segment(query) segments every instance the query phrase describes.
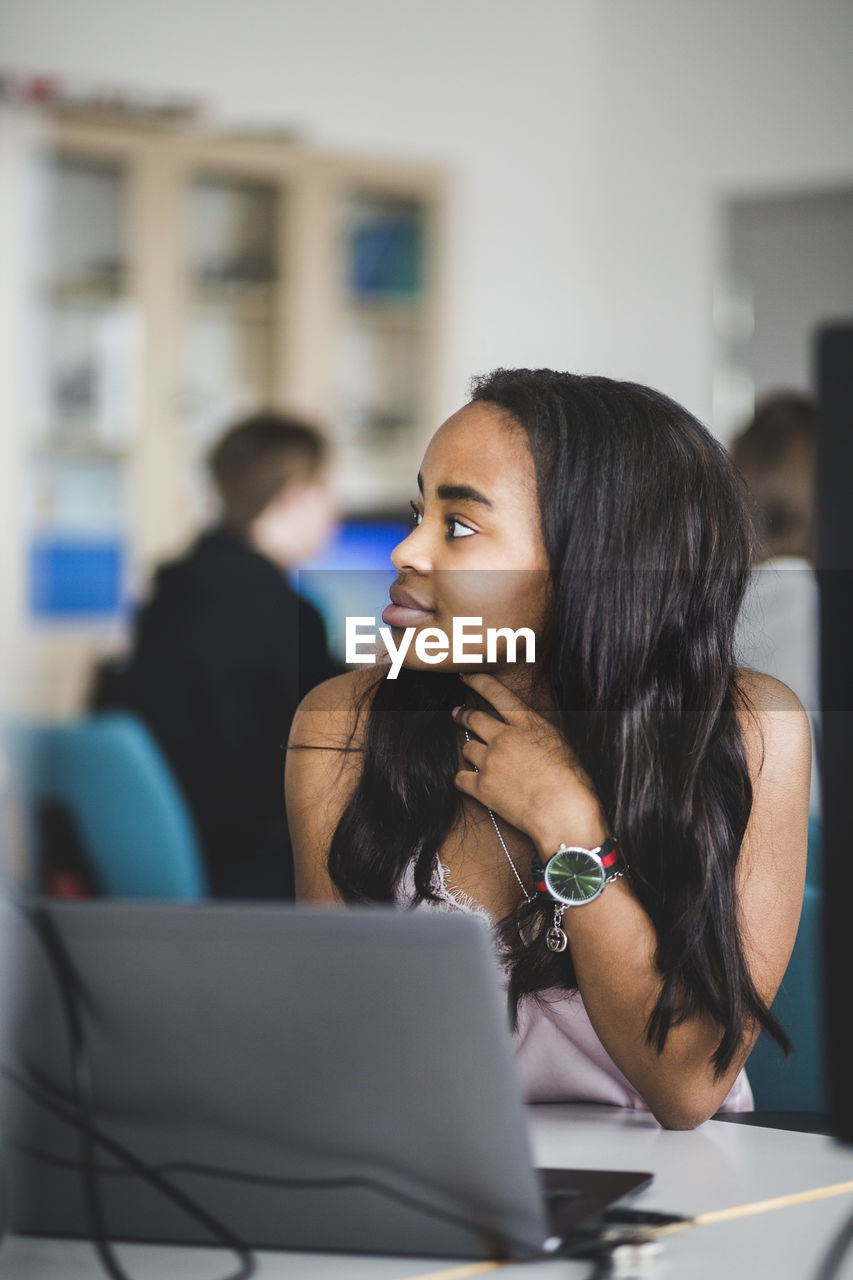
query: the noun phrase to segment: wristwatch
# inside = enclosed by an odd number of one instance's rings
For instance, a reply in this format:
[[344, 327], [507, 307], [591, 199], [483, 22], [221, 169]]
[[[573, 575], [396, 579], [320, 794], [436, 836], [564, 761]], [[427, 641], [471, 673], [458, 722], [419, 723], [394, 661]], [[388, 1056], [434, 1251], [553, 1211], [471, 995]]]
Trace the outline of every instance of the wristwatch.
[[565, 907], [584, 905], [596, 899], [602, 892], [608, 882], [624, 874], [626, 867], [614, 840], [608, 839], [600, 847], [593, 849], [562, 844], [544, 865], [538, 855], [534, 857], [531, 868], [532, 876], [538, 892], [547, 894], [557, 903]]

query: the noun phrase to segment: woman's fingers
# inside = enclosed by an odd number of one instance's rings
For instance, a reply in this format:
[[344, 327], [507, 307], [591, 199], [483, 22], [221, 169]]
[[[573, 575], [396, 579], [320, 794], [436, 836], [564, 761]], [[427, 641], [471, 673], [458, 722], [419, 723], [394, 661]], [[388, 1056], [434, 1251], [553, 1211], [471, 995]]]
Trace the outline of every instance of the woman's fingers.
[[469, 686], [493, 706], [506, 723], [522, 724], [531, 711], [525, 702], [494, 676], [487, 673], [460, 673], [460, 677], [465, 685]]
[[457, 724], [475, 735], [484, 742], [489, 742], [494, 731], [501, 726], [501, 722], [497, 720], [492, 716], [484, 712], [474, 709], [461, 707], [454, 709], [454, 718]]
[[476, 796], [479, 779], [479, 775], [473, 771], [463, 770], [455, 774], [455, 785], [458, 790], [469, 795]]
[[472, 740], [463, 743], [461, 747], [461, 753], [464, 758], [477, 769], [481, 770], [484, 764], [487, 751], [487, 747], [483, 743]]

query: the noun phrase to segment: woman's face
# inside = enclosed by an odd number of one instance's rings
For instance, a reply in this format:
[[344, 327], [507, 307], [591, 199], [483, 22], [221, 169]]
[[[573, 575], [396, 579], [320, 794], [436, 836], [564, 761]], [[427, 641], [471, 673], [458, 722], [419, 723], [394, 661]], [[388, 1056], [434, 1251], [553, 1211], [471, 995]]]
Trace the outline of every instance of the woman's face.
[[[392, 602], [382, 615], [398, 645], [405, 628], [415, 628], [404, 664], [413, 668], [468, 671], [508, 669], [506, 640], [497, 637], [493, 662], [489, 662], [485, 636], [488, 628], [533, 629], [538, 642], [549, 601], [549, 564], [542, 534], [533, 460], [525, 431], [496, 406], [473, 402], [443, 423], [427, 448], [419, 478], [419, 496], [413, 504], [416, 524], [409, 536], [394, 549], [391, 558], [398, 575], [391, 592]], [[414, 641], [425, 628], [439, 628], [452, 640], [454, 618], [482, 619], [481, 625], [468, 624], [467, 636], [483, 633], [483, 642], [466, 639], [465, 654], [482, 654], [482, 663], [459, 663], [450, 653], [445, 661], [426, 663], [416, 654]], [[526, 650], [523, 638], [517, 647], [517, 664], [523, 666]]]

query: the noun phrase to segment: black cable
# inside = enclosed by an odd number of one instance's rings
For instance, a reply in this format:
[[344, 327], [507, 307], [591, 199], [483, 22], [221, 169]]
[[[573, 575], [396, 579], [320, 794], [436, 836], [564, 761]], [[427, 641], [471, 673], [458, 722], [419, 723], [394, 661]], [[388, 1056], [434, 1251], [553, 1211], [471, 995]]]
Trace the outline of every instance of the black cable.
[[[71, 1073], [76, 1105], [84, 1121], [88, 1122], [91, 1110], [92, 1083], [79, 1004], [79, 985], [53, 921], [44, 909], [34, 908], [25, 913], [46, 952], [58, 985], [66, 1023], [71, 1054]], [[129, 1280], [117, 1260], [107, 1238], [87, 1122], [79, 1130], [83, 1171], [84, 1191], [95, 1247], [104, 1269], [116, 1280]]]
[[[129, 1172], [147, 1178], [167, 1194], [190, 1201], [182, 1205], [197, 1216], [206, 1213], [178, 1188], [166, 1181], [166, 1175], [187, 1174], [237, 1182], [298, 1190], [339, 1190], [361, 1188], [375, 1191], [403, 1206], [470, 1232], [493, 1237], [494, 1226], [480, 1226], [472, 1217], [434, 1206], [376, 1177], [367, 1174], [309, 1177], [257, 1174], [191, 1162], [175, 1162], [154, 1166], [142, 1161], [119, 1141], [83, 1120], [66, 1104], [53, 1098], [42, 1085], [32, 1083], [7, 1065], [0, 1067], [0, 1073], [34, 1101], [77, 1130], [87, 1123], [91, 1139], [129, 1168], [98, 1169], [99, 1176], [126, 1176]], [[6, 1143], [32, 1157], [59, 1167], [80, 1171], [80, 1163], [13, 1141]], [[528, 1245], [509, 1236], [503, 1236], [506, 1243], [524, 1251], [529, 1249]], [[205, 1225], [212, 1229], [216, 1220], [207, 1219]]]
[[[27, 1157], [40, 1163], [59, 1169], [76, 1173], [80, 1173], [80, 1165], [79, 1161], [37, 1148], [28, 1143], [13, 1139], [4, 1136], [3, 1145], [8, 1149], [14, 1150]], [[98, 1173], [99, 1177], [114, 1177], [129, 1176], [133, 1171], [117, 1165], [106, 1166], [98, 1165]], [[9, 1080], [10, 1076], [5, 1068], [0, 1068], [0, 1072]], [[165, 1172], [159, 1166], [157, 1172]]]
[[[182, 1190], [168, 1182], [161, 1172], [136, 1156], [132, 1151], [65, 1106], [50, 1099], [39, 1086], [33, 1085], [9, 1067], [2, 1067], [2, 1074], [34, 1101], [73, 1127], [77, 1132], [89, 1137], [92, 1143], [101, 1145], [116, 1158], [128, 1166], [128, 1171], [149, 1182], [184, 1209], [236, 1253], [248, 1250], [239, 1238]], [[81, 1162], [74, 1162], [12, 1142], [6, 1144], [19, 1146], [40, 1159], [81, 1172]], [[106, 1171], [94, 1164], [93, 1168], [98, 1177], [119, 1171], [113, 1170]], [[241, 1272], [227, 1280], [245, 1280]]]
[[[105, 1224], [99, 1184], [100, 1177], [133, 1174], [144, 1179], [200, 1223], [240, 1259], [240, 1268], [222, 1280], [249, 1280], [256, 1270], [255, 1256], [239, 1237], [165, 1176], [181, 1173], [298, 1190], [336, 1190], [360, 1188], [376, 1191], [399, 1204], [453, 1226], [494, 1239], [494, 1226], [481, 1227], [469, 1216], [439, 1208], [376, 1177], [364, 1174], [302, 1178], [246, 1173], [188, 1162], [176, 1162], [152, 1167], [117, 1140], [102, 1131], [94, 1121], [93, 1089], [81, 1009], [86, 996], [54, 921], [44, 907], [17, 904], [44, 947], [60, 992], [72, 1058], [72, 1090], [68, 1093], [31, 1068], [27, 1068], [30, 1080], [9, 1066], [0, 1066], [0, 1073], [35, 1102], [76, 1130], [81, 1140], [81, 1161], [76, 1163], [16, 1142], [9, 1143], [35, 1158], [82, 1172], [94, 1244], [101, 1264], [112, 1280], [133, 1280], [118, 1261]], [[558, 1256], [606, 1257], [609, 1250], [597, 1227], [590, 1227], [562, 1245]], [[126, 1167], [106, 1169], [99, 1165], [96, 1150], [100, 1146]], [[502, 1243], [529, 1255], [529, 1245], [504, 1234]]]
[[80, 1137], [84, 1193], [92, 1231], [92, 1240], [101, 1265], [112, 1280], [133, 1280], [119, 1262], [106, 1229], [100, 1192], [95, 1143], [100, 1141], [120, 1159], [132, 1165], [133, 1169], [198, 1221], [239, 1258], [241, 1267], [223, 1280], [249, 1280], [256, 1270], [254, 1255], [239, 1238], [187, 1195], [149, 1167], [125, 1148], [102, 1135], [96, 1140], [97, 1129], [93, 1120], [93, 1093], [89, 1059], [80, 1009], [84, 994], [76, 972], [54, 921], [45, 908], [17, 903], [45, 949], [59, 990], [69, 1039], [74, 1109], [69, 1112], [66, 1104], [57, 1104], [48, 1100], [41, 1085], [32, 1086], [9, 1068], [4, 1073], [23, 1091], [74, 1125]]
[[814, 1280], [835, 1280], [841, 1265], [853, 1242], [853, 1213], [851, 1213], [845, 1221], [823, 1258], [816, 1276]]
[[[556, 1258], [574, 1258], [591, 1261], [594, 1267], [587, 1280], [603, 1280], [616, 1274], [613, 1268], [613, 1252], [622, 1244], [636, 1242], [636, 1233], [627, 1230], [640, 1224], [655, 1225], [683, 1220], [676, 1215], [626, 1210], [624, 1223], [620, 1218], [621, 1209], [607, 1210], [602, 1221], [586, 1227], [581, 1226], [553, 1253], [524, 1257], [524, 1263], [552, 1261]], [[340, 1189], [358, 1187], [370, 1189], [441, 1220], [472, 1230], [476, 1227], [469, 1218], [432, 1207], [376, 1178], [367, 1175], [315, 1178], [298, 1178], [248, 1173], [190, 1162], [172, 1162], [156, 1166], [158, 1174], [192, 1174], [257, 1185], [277, 1186], [292, 1189]], [[11, 1139], [7, 1144], [33, 1159], [70, 1171], [79, 1172], [79, 1163]], [[101, 1176], [126, 1176], [134, 1170], [114, 1166], [100, 1169]], [[611, 1235], [613, 1224], [625, 1225], [627, 1234], [621, 1237]], [[96, 1132], [97, 1139], [120, 1149], [121, 1144]], [[0, 1072], [18, 1084], [9, 1068], [0, 1068]], [[602, 1229], [608, 1230], [608, 1236], [602, 1236]], [[71, 1124], [76, 1122], [63, 1115]]]
[[[314, 1178], [256, 1174], [192, 1162], [171, 1162], [153, 1167], [140, 1160], [120, 1142], [93, 1126], [92, 1139], [128, 1167], [98, 1167], [99, 1176], [125, 1176], [137, 1174], [158, 1184], [166, 1175], [187, 1174], [249, 1184], [279, 1187], [295, 1190], [327, 1190], [361, 1188], [372, 1190], [419, 1212], [468, 1231], [478, 1230], [485, 1235], [494, 1235], [493, 1228], [479, 1228], [473, 1218], [433, 1206], [375, 1177], [364, 1175], [323, 1176]], [[525, 1262], [574, 1257], [595, 1261], [596, 1268], [590, 1280], [613, 1274], [610, 1269], [613, 1250], [621, 1244], [636, 1242], [638, 1225], [655, 1225], [683, 1220], [676, 1215], [616, 1209], [606, 1211], [602, 1221], [575, 1228], [572, 1237], [567, 1239], [555, 1253], [527, 1256]], [[76, 1129], [84, 1122], [68, 1105], [50, 1097], [46, 1089], [25, 1079], [8, 1066], [0, 1066], [0, 1073], [38, 1103]], [[80, 1163], [11, 1139], [6, 1144], [39, 1161], [76, 1172], [80, 1171]], [[615, 1225], [626, 1227], [626, 1235], [616, 1236], [611, 1234]], [[505, 1236], [506, 1243], [514, 1243], [527, 1254], [528, 1246]], [[167, 1194], [183, 1197], [179, 1189], [167, 1184]], [[50, 1085], [54, 1094], [61, 1091]]]

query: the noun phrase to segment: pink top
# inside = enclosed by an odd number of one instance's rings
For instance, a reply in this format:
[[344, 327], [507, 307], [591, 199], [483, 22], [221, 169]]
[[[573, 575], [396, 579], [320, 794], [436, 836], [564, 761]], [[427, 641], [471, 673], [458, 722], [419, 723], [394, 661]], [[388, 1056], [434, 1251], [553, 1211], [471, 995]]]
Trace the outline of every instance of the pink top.
[[[539, 994], [539, 998], [524, 996], [519, 1003], [517, 1029], [515, 1035], [517, 1060], [527, 1102], [596, 1102], [647, 1111], [646, 1103], [617, 1067], [601, 1043], [586, 1012], [580, 993], [554, 988]], [[484, 908], [450, 886], [447, 868], [439, 865], [432, 886], [438, 901], [420, 903], [423, 907], [435, 910], [458, 910], [481, 917], [491, 926], [493, 922]], [[754, 1110], [754, 1103], [746, 1072], [742, 1069], [720, 1110], [731, 1112]], [[397, 896], [401, 903], [410, 905], [415, 898], [411, 865], [401, 880]]]

